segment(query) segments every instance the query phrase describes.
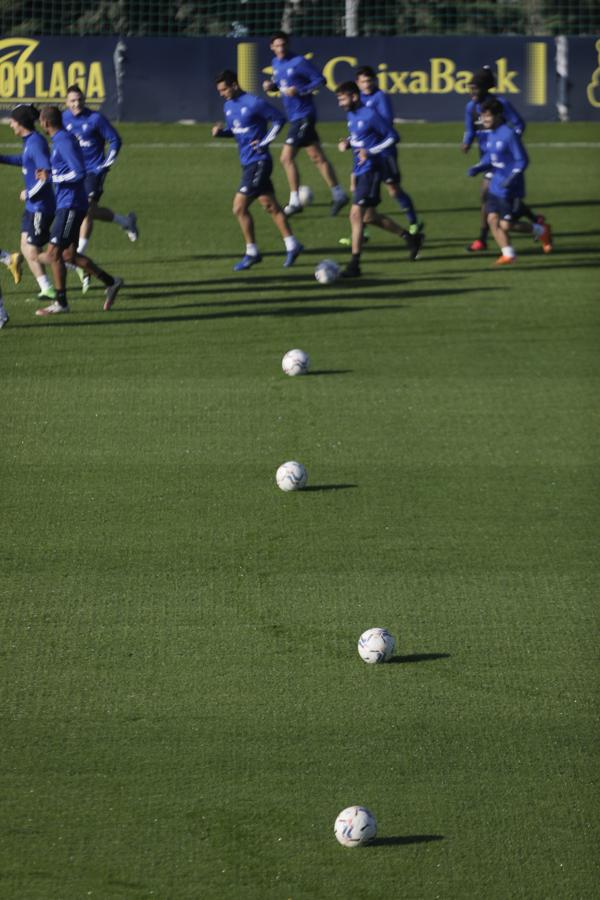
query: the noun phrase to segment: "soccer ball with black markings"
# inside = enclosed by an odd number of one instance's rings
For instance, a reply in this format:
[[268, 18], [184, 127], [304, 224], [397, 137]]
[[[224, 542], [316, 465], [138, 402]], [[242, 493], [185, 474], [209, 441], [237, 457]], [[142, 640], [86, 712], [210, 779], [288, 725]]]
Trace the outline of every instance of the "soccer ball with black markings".
[[339, 265], [334, 261], [330, 259], [325, 259], [318, 263], [315, 270], [315, 279], [321, 284], [329, 284], [335, 282], [340, 275], [341, 270]]
[[390, 659], [394, 652], [396, 644], [395, 638], [384, 628], [372, 628], [362, 633], [358, 642], [358, 652], [362, 660], [369, 664], [373, 664], [386, 662]]
[[276, 473], [276, 481], [277, 485], [282, 491], [287, 492], [296, 491], [304, 488], [307, 483], [308, 477], [306, 469], [302, 464], [296, 461], [288, 461], [279, 466]]
[[290, 376], [304, 375], [309, 371], [310, 365], [310, 355], [301, 349], [297, 348], [288, 351], [284, 356], [282, 360], [282, 369], [284, 373]]
[[334, 829], [335, 836], [339, 843], [346, 847], [356, 847], [366, 844], [375, 838], [377, 831], [377, 825], [375, 817], [367, 808], [360, 806], [351, 806], [341, 811], [335, 820]]

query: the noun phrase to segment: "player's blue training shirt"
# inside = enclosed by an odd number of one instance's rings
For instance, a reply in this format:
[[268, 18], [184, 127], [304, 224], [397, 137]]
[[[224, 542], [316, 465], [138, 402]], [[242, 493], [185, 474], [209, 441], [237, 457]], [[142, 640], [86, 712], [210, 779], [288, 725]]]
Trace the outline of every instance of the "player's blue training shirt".
[[86, 211], [88, 207], [88, 199], [84, 184], [85, 174], [85, 165], [82, 152], [75, 137], [62, 128], [51, 137], [52, 146], [50, 158], [52, 170], [52, 178], [55, 188], [57, 209], [74, 209], [82, 211]]
[[285, 122], [285, 115], [265, 100], [254, 95], [243, 92], [237, 98], [226, 101], [224, 105], [226, 124], [217, 136], [222, 137], [233, 137], [237, 140], [241, 164], [245, 166], [270, 157], [268, 145], [275, 137]]
[[470, 174], [476, 174], [490, 169], [493, 173], [488, 192], [494, 195], [506, 199], [521, 198], [525, 196], [524, 172], [529, 162], [528, 156], [519, 136], [508, 124], [502, 124], [498, 128], [483, 132], [486, 138], [484, 153], [479, 163], [470, 169]]
[[[396, 136], [396, 144], [401, 139], [393, 127], [393, 107], [388, 95], [379, 89], [370, 94], [360, 93], [360, 97], [361, 101], [365, 107], [375, 110], [379, 115], [389, 126], [393, 131]], [[382, 153], [395, 153], [395, 144], [390, 147]]]
[[312, 94], [316, 90], [325, 84], [325, 78], [316, 67], [302, 56], [291, 54], [282, 59], [274, 58], [272, 62], [272, 80], [280, 91], [283, 88], [294, 87], [297, 91], [296, 95], [292, 96], [281, 95], [287, 117], [291, 121], [311, 116], [316, 122], [316, 109]]
[[[394, 146], [398, 139], [398, 134], [389, 126], [374, 109], [361, 105], [356, 109], [347, 112], [347, 120], [350, 137], [350, 145], [354, 153], [353, 170], [354, 174], [359, 175], [366, 173], [377, 166], [376, 157], [389, 148]], [[362, 148], [369, 152], [369, 157], [364, 162], [359, 159], [359, 152]]]
[[[75, 115], [69, 110], [63, 111], [62, 115], [64, 128], [76, 136], [83, 154], [86, 173], [93, 173], [97, 174], [109, 168], [114, 162], [120, 150], [122, 143], [120, 136], [107, 119], [101, 113], [84, 108], [79, 115]], [[105, 144], [109, 145], [108, 152], [105, 156]]]
[[[481, 155], [485, 152], [485, 138], [482, 134], [483, 128], [481, 120], [481, 106], [484, 101], [478, 101], [471, 99], [467, 104], [465, 110], [465, 130], [462, 143], [469, 147], [477, 137]], [[502, 96], [490, 95], [489, 99], [497, 100], [503, 107], [502, 115], [506, 123], [510, 125], [519, 136], [525, 131], [525, 122], [509, 101]]]
[[38, 181], [35, 173], [37, 169], [51, 170], [50, 154], [46, 141], [40, 133], [34, 131], [23, 138], [23, 150], [21, 155], [0, 155], [0, 163], [21, 166], [24, 178], [24, 183], [26, 194], [25, 209], [30, 212], [39, 212], [49, 215], [53, 215], [55, 210], [55, 198], [50, 181]]

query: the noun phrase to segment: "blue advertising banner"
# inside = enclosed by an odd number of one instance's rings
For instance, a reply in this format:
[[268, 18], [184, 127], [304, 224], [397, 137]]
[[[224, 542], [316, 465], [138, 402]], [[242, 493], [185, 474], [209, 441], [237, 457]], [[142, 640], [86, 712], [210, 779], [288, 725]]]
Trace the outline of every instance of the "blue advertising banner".
[[[527, 121], [551, 121], [557, 118], [557, 106], [566, 103], [570, 119], [600, 119], [600, 42], [594, 38], [571, 38], [567, 41], [569, 76], [557, 77], [555, 39], [546, 37], [296, 38], [292, 49], [307, 56], [323, 73], [327, 81], [316, 100], [322, 120], [342, 120], [335, 96], [336, 85], [352, 77], [357, 66], [370, 64], [377, 73], [380, 87], [390, 95], [396, 118], [429, 121], [452, 121], [462, 119], [472, 73], [483, 65], [491, 65], [497, 74], [499, 92], [508, 98]], [[268, 39], [194, 38], [13, 38], [0, 38], [0, 112], [24, 102], [61, 104], [69, 84], [76, 82], [86, 93], [88, 105], [117, 120], [138, 121], [219, 120], [222, 116], [222, 104], [213, 84], [216, 73], [225, 68], [236, 68], [243, 88], [260, 94], [262, 80], [270, 73], [271, 59]]]

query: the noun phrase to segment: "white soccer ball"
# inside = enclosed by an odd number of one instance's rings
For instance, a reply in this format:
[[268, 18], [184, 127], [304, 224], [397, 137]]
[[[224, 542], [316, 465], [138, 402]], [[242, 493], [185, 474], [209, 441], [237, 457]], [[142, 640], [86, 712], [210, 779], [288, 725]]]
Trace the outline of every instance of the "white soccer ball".
[[371, 628], [363, 633], [360, 637], [358, 643], [358, 652], [363, 661], [370, 664], [387, 662], [394, 653], [396, 643], [395, 638], [384, 628]]
[[313, 191], [309, 186], [305, 185], [300, 185], [298, 191], [299, 199], [302, 207], [309, 206], [312, 204], [314, 197]]
[[279, 466], [276, 473], [276, 482], [278, 487], [283, 491], [287, 492], [299, 490], [305, 487], [308, 477], [305, 467], [300, 463], [296, 461], [288, 461]]
[[329, 284], [335, 281], [339, 277], [341, 269], [339, 265], [334, 260], [326, 259], [318, 263], [315, 270], [315, 277], [318, 282], [322, 284]]
[[302, 375], [308, 373], [310, 366], [310, 356], [304, 351], [300, 349], [292, 349], [285, 354], [282, 360], [282, 369], [284, 373], [290, 376]]
[[366, 844], [376, 836], [377, 830], [377, 824], [374, 816], [366, 807], [356, 806], [345, 808], [336, 818], [334, 826], [334, 834], [339, 843], [347, 847], [355, 847]]

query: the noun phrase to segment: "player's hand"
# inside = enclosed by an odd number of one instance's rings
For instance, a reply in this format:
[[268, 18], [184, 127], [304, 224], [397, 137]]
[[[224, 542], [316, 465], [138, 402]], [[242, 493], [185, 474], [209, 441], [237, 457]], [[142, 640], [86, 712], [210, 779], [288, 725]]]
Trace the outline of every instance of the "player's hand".
[[361, 162], [365, 162], [369, 159], [369, 155], [367, 150], [363, 148], [361, 148], [358, 152], [358, 158]]
[[36, 169], [35, 172], [36, 179], [39, 181], [46, 182], [48, 179], [48, 171], [44, 169]]
[[27, 194], [26, 190], [22, 190], [20, 193], [20, 201], [25, 202], [27, 199]]
[[222, 131], [224, 126], [222, 122], [217, 122], [212, 126], [211, 133], [213, 137], [216, 137]]
[[469, 152], [470, 146], [471, 145], [467, 144], [463, 143], [461, 146], [461, 151], [466, 154], [467, 153]]
[[277, 87], [273, 81], [267, 79], [262, 82], [263, 91], [268, 92], [273, 92], [277, 90]]
[[340, 152], [344, 152], [348, 150], [350, 145], [350, 143], [348, 139], [347, 138], [343, 138], [338, 141], [338, 149]]
[[296, 96], [298, 92], [296, 87], [294, 86], [289, 86], [291, 87], [282, 88], [281, 91], [285, 96], [291, 97]]

